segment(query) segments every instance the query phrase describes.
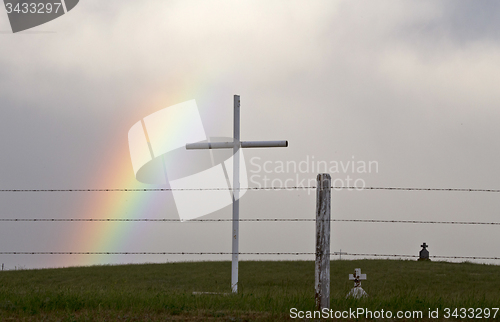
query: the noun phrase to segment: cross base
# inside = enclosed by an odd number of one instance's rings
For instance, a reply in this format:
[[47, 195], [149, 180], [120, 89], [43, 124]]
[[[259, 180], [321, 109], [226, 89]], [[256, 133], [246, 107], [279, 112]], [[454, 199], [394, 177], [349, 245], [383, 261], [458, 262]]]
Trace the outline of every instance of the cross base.
[[368, 295], [362, 288], [362, 287], [358, 286], [360, 287], [355, 287], [347, 294], [346, 298], [353, 297], [351, 298], [359, 299], [363, 297], [367, 297]]

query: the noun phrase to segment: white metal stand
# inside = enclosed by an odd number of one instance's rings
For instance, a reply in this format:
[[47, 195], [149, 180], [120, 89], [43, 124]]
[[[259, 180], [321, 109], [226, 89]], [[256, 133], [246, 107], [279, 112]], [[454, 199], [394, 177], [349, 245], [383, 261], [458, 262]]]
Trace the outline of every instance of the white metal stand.
[[237, 293], [238, 285], [239, 236], [239, 201], [240, 179], [239, 175], [240, 169], [240, 157], [239, 148], [257, 148], [280, 147], [288, 147], [288, 141], [240, 141], [240, 95], [234, 95], [234, 121], [233, 142], [221, 142], [209, 143], [203, 142], [186, 144], [186, 149], [224, 149], [233, 148], [233, 189], [232, 212], [233, 219], [232, 236], [232, 261], [231, 288], [233, 293]]

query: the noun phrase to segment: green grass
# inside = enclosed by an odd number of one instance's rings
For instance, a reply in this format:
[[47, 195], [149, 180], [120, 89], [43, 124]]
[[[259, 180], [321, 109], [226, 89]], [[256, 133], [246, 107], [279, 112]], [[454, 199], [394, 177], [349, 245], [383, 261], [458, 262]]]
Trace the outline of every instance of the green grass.
[[[0, 319], [4, 321], [13, 320], [36, 321], [161, 321], [167, 320], [190, 321], [261, 321], [290, 320], [289, 311], [293, 307], [303, 311], [314, 310], [314, 262], [299, 261], [267, 262], [242, 261], [240, 265], [240, 282], [238, 295], [193, 295], [193, 291], [230, 293], [230, 262], [203, 262], [110, 266], [77, 267], [57, 269], [11, 271], [0, 272]], [[383, 260], [361, 260], [357, 261], [331, 261], [331, 309], [338, 310], [364, 308], [387, 311], [422, 310], [426, 316], [429, 309], [439, 309], [441, 316], [445, 308], [487, 308], [500, 307], [500, 266], [465, 263], [427, 262]], [[354, 284], [347, 277], [358, 266], [369, 277], [362, 285], [370, 297], [360, 300], [344, 299]], [[500, 311], [495, 319], [500, 320]]]

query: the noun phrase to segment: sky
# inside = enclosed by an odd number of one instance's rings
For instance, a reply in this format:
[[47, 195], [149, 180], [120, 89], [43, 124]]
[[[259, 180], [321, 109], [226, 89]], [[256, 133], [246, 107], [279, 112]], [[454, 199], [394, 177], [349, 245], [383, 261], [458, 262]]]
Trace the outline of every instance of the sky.
[[[176, 104], [195, 99], [208, 137], [232, 137], [233, 95], [241, 96], [241, 140], [289, 140], [288, 148], [244, 150], [250, 186], [264, 185], [264, 175], [272, 184], [315, 185], [318, 162], [326, 163], [336, 185], [347, 185], [349, 179], [365, 186], [398, 187], [499, 189], [500, 91], [496, 88], [500, 82], [500, 4], [484, 0], [480, 5], [469, 1], [241, 1], [85, 0], [60, 18], [20, 33], [12, 33], [5, 8], [0, 8], [0, 189], [107, 189], [164, 187], [136, 181], [127, 139], [130, 128], [146, 116]], [[100, 223], [90, 222], [1, 222], [0, 227], [0, 252], [231, 252], [231, 222]], [[500, 257], [498, 226], [359, 223], [332, 222], [331, 251], [365, 254], [418, 254], [422, 242], [428, 243], [430, 255]], [[331, 214], [333, 219], [367, 219], [499, 222], [500, 194], [482, 192], [333, 190]], [[171, 192], [0, 192], [0, 218], [179, 218]], [[315, 222], [240, 222], [240, 252], [314, 252]], [[57, 267], [85, 265], [208, 260], [230, 260], [230, 255], [0, 255], [6, 269]], [[240, 200], [240, 218], [315, 218], [315, 189], [286, 191], [250, 190]], [[313, 255], [294, 256], [242, 255], [241, 260], [313, 259]], [[203, 217], [207, 219], [231, 219], [231, 205]], [[356, 164], [354, 171], [331, 168], [331, 164]], [[303, 169], [279, 168], [285, 163], [303, 165]], [[358, 165], [371, 163], [375, 167], [359, 172]], [[499, 261], [472, 260], [499, 265]]]

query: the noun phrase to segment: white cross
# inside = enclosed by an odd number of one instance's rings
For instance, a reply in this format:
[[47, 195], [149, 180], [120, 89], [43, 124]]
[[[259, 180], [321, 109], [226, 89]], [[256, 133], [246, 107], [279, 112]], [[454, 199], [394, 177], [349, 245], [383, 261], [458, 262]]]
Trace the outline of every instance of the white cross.
[[354, 287], [361, 287], [361, 280], [365, 280], [367, 279], [366, 274], [361, 274], [361, 270], [360, 268], [356, 268], [355, 270], [355, 274], [349, 274], [349, 280], [354, 280]]
[[240, 187], [239, 176], [240, 161], [239, 148], [257, 148], [280, 147], [288, 147], [288, 141], [240, 141], [240, 95], [234, 95], [234, 134], [232, 142], [217, 142], [211, 143], [203, 142], [186, 144], [186, 149], [233, 149], [233, 192], [232, 207], [233, 223], [232, 246], [232, 266], [231, 285], [233, 293], [237, 293], [238, 275], [238, 258], [239, 248], [238, 244], [239, 238], [239, 191]]

